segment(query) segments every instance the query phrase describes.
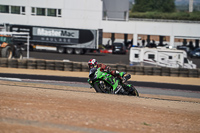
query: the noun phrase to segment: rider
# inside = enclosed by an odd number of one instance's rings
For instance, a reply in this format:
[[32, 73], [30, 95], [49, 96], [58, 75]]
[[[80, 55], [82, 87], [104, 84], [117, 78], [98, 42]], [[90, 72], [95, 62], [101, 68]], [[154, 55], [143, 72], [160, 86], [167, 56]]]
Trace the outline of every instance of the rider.
[[101, 67], [100, 71], [104, 72], [108, 72], [109, 73], [115, 77], [119, 78], [122, 82], [123, 83], [127, 82], [126, 81], [126, 79], [121, 76], [120, 77], [119, 71], [115, 70], [112, 70], [111, 72], [111, 67], [107, 66], [106, 65], [101, 63], [99, 65], [96, 59], [90, 59], [88, 62], [89, 69], [97, 67], [97, 68]]

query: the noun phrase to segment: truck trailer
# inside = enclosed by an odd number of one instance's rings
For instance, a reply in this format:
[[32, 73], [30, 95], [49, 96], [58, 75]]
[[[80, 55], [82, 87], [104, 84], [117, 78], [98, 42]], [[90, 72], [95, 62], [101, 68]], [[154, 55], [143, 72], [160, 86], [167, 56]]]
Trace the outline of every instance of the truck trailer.
[[[89, 50], [96, 50], [98, 49], [98, 45], [102, 40], [102, 30], [100, 29], [92, 30], [94, 29], [80, 29], [66, 28], [50, 27], [40, 26], [20, 25], [9, 25], [9, 28], [6, 29], [8, 29], [12, 32], [24, 32], [29, 33], [30, 37], [30, 50], [38, 49], [49, 50], [57, 50], [57, 52], [61, 53], [74, 54], [72, 53], [79, 54], [84, 54]], [[22, 43], [26, 44], [26, 40], [21, 38], [16, 40], [17, 43]]]

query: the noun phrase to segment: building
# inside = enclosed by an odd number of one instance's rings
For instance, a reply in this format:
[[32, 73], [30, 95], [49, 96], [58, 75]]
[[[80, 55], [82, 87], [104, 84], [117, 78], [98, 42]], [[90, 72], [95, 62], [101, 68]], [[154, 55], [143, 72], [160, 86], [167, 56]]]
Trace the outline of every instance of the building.
[[200, 22], [172, 21], [168, 21], [160, 20], [162, 21], [152, 20], [148, 21], [144, 20], [129, 20], [128, 16], [129, 4], [129, 0], [78, 0], [56, 0], [58, 1], [50, 0], [22, 0], [18, 1], [14, 0], [0, 0], [0, 25], [2, 26], [6, 24], [15, 24], [24, 25], [43, 26], [52, 27], [69, 28], [92, 29], [102, 29], [105, 34], [107, 33], [111, 38], [112, 41], [115, 41], [117, 34], [122, 34], [122, 39], [124, 35], [125, 43], [129, 38], [129, 40], [133, 39], [133, 44], [137, 44], [139, 36], [146, 36], [148, 41], [151, 41], [150, 36], [160, 36], [160, 40], [161, 42], [163, 37], [169, 38], [169, 42], [171, 46], [177, 45], [174, 43], [176, 38], [185, 39], [191, 39], [196, 40], [196, 44], [199, 45], [200, 35]]

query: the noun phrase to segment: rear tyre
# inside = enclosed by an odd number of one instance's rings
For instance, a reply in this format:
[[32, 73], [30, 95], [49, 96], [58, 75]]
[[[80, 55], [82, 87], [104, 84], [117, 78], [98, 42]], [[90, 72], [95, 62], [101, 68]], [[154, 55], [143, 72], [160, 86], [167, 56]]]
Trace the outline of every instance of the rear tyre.
[[97, 93], [102, 93], [102, 91], [99, 86], [100, 84], [96, 82], [95, 84], [94, 82], [94, 88]]
[[83, 53], [83, 50], [81, 49], [75, 49], [75, 54], [79, 55]]
[[67, 48], [66, 51], [67, 54], [73, 54], [73, 49], [71, 48]]
[[65, 48], [61, 47], [57, 47], [57, 49], [58, 53], [62, 53], [61, 54], [65, 52]]
[[2, 57], [5, 58], [11, 59], [13, 55], [12, 48], [10, 46], [6, 46], [6, 47], [2, 49], [1, 54]]
[[17, 58], [22, 59], [23, 57], [22, 51], [21, 50], [17, 50], [16, 48], [14, 57]]

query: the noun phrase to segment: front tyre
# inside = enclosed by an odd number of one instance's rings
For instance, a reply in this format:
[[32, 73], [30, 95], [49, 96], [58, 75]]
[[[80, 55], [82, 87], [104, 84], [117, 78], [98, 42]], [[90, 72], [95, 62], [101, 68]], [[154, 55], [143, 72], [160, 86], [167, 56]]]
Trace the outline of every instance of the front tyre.
[[139, 94], [135, 87], [133, 85], [131, 88], [131, 92], [130, 90], [129, 95], [135, 96], [139, 96]]
[[11, 47], [10, 46], [6, 46], [6, 47], [2, 49], [1, 54], [2, 57], [5, 58], [11, 59], [13, 55], [13, 52]]

